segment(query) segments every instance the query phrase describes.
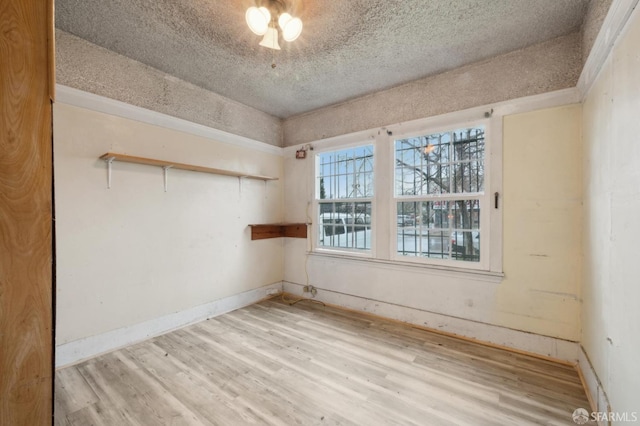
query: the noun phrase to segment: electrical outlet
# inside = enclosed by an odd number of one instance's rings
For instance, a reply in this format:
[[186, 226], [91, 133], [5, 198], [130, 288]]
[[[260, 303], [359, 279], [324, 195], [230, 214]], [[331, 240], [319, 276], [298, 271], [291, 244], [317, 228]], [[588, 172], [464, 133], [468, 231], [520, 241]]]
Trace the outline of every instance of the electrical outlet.
[[314, 297], [317, 293], [317, 290], [314, 286], [310, 285], [305, 285], [303, 288], [303, 292], [306, 293], [311, 293]]

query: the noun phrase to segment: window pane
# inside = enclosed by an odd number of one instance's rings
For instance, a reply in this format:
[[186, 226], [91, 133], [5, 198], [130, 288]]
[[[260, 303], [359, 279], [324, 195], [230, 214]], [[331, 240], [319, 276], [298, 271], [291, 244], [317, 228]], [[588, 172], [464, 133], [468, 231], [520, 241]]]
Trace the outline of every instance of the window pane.
[[453, 201], [427, 201], [401, 202], [397, 203], [397, 252], [404, 256], [418, 256], [437, 259], [449, 259], [478, 262], [480, 258], [480, 242], [479, 235], [480, 213], [479, 200], [455, 200]]
[[484, 138], [485, 131], [483, 125], [471, 128], [397, 140], [395, 142], [395, 192], [397, 196], [420, 195], [432, 195], [456, 193], [476, 193], [484, 191], [484, 151], [485, 147]]
[[[373, 182], [373, 144], [336, 151], [318, 154], [317, 159], [318, 199], [320, 200], [318, 210], [318, 246], [325, 247], [366, 250], [371, 250], [371, 201], [354, 201], [354, 199], [372, 198], [374, 189]], [[334, 200], [329, 202], [321, 200]]]
[[371, 250], [371, 202], [339, 202], [331, 203], [321, 202], [319, 205], [319, 233], [318, 237], [319, 245], [323, 247], [329, 247], [355, 249]]
[[318, 172], [317, 176], [319, 188], [318, 199], [360, 198], [369, 198], [373, 196], [373, 145], [338, 151], [318, 154]]

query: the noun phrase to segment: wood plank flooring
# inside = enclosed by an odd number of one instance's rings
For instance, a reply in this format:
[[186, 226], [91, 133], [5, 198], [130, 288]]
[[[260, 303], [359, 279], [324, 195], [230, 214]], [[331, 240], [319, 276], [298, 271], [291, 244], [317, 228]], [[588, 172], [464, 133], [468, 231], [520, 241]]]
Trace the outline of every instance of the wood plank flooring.
[[58, 371], [55, 378], [55, 425], [419, 425], [575, 425], [570, 416], [577, 407], [590, 408], [576, 370], [570, 367], [417, 329], [410, 326], [338, 309], [305, 302], [290, 306], [277, 299], [272, 299], [149, 340]]

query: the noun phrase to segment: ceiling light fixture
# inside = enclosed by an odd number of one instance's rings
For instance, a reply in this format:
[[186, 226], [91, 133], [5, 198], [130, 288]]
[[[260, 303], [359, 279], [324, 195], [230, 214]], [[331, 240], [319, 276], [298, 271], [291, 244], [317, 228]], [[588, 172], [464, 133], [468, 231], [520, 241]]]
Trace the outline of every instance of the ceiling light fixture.
[[303, 25], [300, 18], [294, 17], [286, 11], [288, 8], [283, 0], [268, 0], [260, 2], [262, 5], [258, 7], [254, 6], [249, 8], [244, 16], [251, 31], [257, 35], [264, 36], [259, 45], [276, 50], [280, 50], [278, 26], [282, 32], [282, 36], [285, 41], [291, 42], [297, 39], [301, 33]]

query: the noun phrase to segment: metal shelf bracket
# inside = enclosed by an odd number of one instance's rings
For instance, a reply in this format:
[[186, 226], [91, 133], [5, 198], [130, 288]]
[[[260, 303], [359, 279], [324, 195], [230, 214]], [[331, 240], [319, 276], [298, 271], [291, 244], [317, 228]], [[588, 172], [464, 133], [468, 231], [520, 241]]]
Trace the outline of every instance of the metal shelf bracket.
[[164, 192], [167, 192], [168, 184], [168, 170], [173, 167], [172, 165], [162, 166], [163, 171], [164, 183]]
[[112, 156], [104, 159], [107, 164], [107, 185], [108, 183], [107, 189], [111, 189], [112, 171], [112, 164], [115, 159], [116, 158]]

